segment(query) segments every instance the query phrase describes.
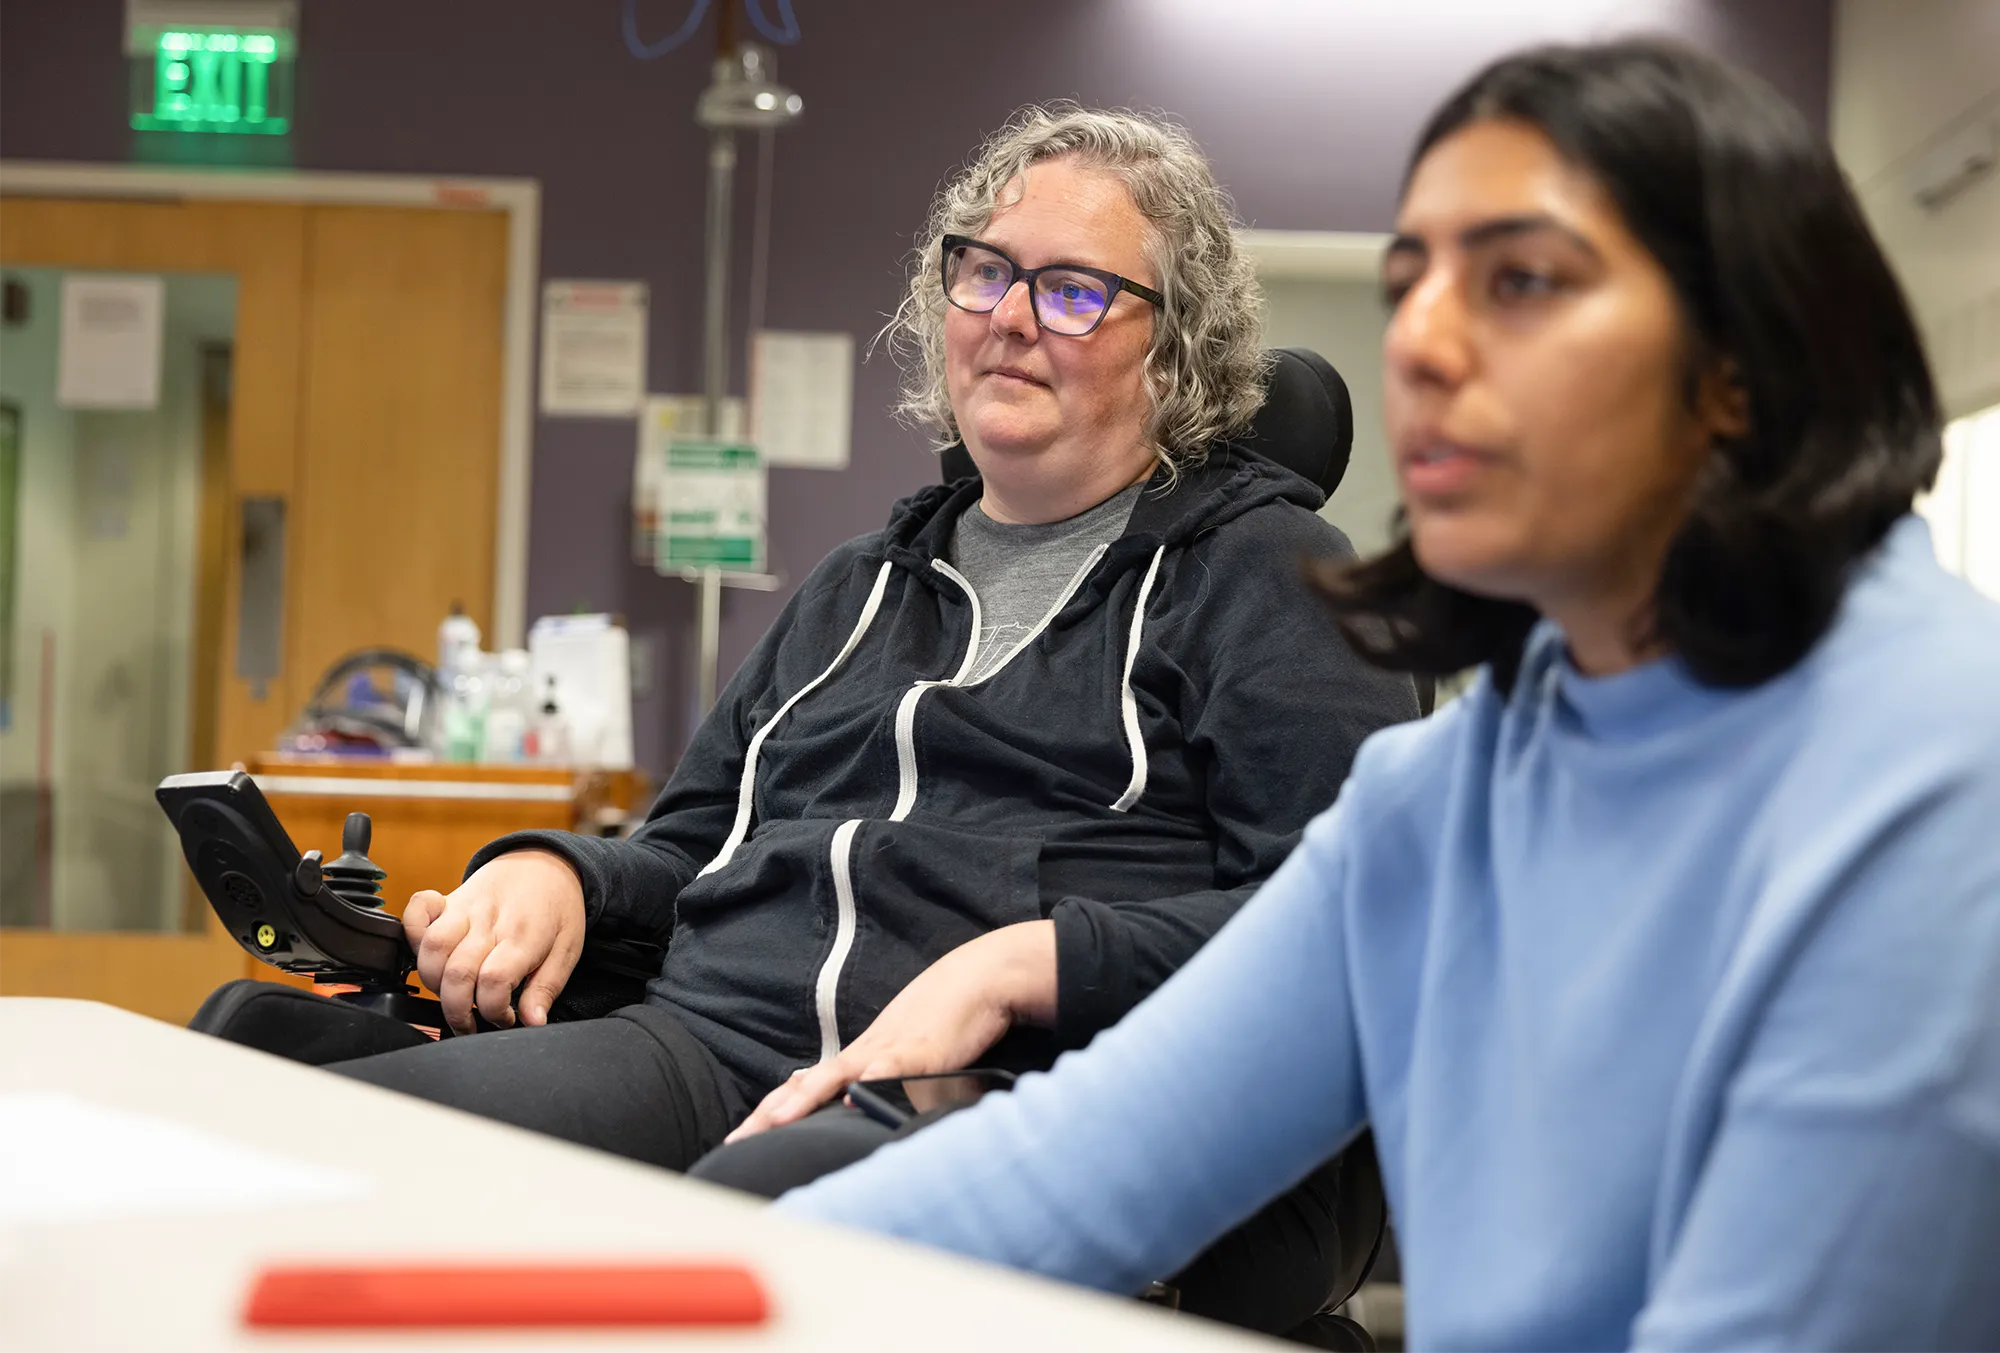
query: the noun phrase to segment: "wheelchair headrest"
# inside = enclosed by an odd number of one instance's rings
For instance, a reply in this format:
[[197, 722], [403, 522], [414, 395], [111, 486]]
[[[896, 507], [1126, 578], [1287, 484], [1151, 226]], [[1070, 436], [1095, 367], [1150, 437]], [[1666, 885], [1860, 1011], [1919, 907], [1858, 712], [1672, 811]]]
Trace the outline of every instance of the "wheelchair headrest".
[[[1248, 430], [1232, 444], [1237, 450], [1265, 458], [1310, 480], [1331, 498], [1347, 468], [1353, 439], [1353, 412], [1346, 385], [1336, 369], [1317, 353], [1305, 348], [1273, 349], [1265, 397]], [[962, 445], [954, 445], [941, 453], [941, 474], [946, 483], [977, 473], [971, 457]]]
[[1237, 443], [1238, 448], [1272, 461], [1317, 485], [1330, 498], [1343, 478], [1351, 452], [1354, 427], [1351, 400], [1343, 378], [1323, 356], [1307, 348], [1276, 348], [1264, 399], [1247, 432]]

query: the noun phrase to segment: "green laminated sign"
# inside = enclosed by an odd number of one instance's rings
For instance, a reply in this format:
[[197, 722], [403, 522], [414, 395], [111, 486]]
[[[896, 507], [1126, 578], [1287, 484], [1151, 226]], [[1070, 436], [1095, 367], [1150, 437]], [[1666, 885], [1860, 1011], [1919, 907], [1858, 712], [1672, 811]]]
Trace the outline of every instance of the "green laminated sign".
[[765, 564], [766, 473], [756, 446], [728, 441], [676, 440], [667, 445], [657, 484], [656, 567], [660, 572], [712, 567], [732, 571], [761, 572]]

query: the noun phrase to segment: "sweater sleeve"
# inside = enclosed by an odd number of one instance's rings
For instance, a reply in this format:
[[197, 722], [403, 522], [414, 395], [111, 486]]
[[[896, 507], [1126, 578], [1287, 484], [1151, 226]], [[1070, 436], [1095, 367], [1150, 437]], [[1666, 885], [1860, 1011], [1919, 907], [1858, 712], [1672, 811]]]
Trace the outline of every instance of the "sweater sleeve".
[[1195, 692], [1183, 734], [1190, 751], [1206, 766], [1206, 802], [1215, 844], [1215, 886], [1175, 896], [1125, 900], [1067, 897], [1053, 908], [1058, 961], [1056, 1040], [1062, 1048], [1080, 1047], [1122, 1017], [1192, 957], [1277, 869], [1298, 844], [1307, 822], [1335, 799], [1362, 742], [1378, 729], [1419, 716], [1410, 678], [1369, 666], [1345, 643], [1305, 581], [1302, 563], [1307, 556], [1352, 552], [1337, 532], [1303, 510], [1282, 509], [1285, 520], [1231, 539], [1226, 529], [1190, 561], [1207, 585], [1228, 578], [1227, 595], [1214, 589], [1164, 637], [1163, 648]]
[[1681, 1349], [2000, 1348], [2000, 857], [1990, 844], [2000, 817], [2000, 737], [1958, 737], [1950, 748], [1909, 750], [1874, 780], [1848, 776], [1823, 828], [1832, 850], [1788, 865], [1811, 878], [1799, 940], [1758, 993], [1699, 1168], [1685, 1182], [1678, 1231], [1657, 1230], [1657, 1283], [1634, 1328], [1637, 1346]]
[[615, 840], [563, 831], [524, 831], [503, 836], [481, 848], [466, 866], [466, 877], [496, 856], [519, 849], [546, 849], [564, 858], [578, 874], [584, 890], [588, 933], [595, 938], [634, 938], [665, 945], [672, 931], [674, 902], [683, 887], [720, 852], [738, 812], [743, 766], [758, 717], [768, 717], [781, 647], [812, 628], [797, 624], [800, 611], [825, 592], [828, 582], [842, 574], [854, 555], [852, 545], [831, 555], [796, 593], [735, 674], [705, 718], [643, 824], [629, 839]]
[[1131, 1292], [1178, 1270], [1207, 1244], [1335, 1153], [1360, 1128], [1364, 1113], [1354, 1021], [1349, 1006], [1341, 906], [1345, 850], [1338, 807], [1316, 823], [1290, 861], [1190, 964], [1115, 1028], [1042, 1073], [779, 1201], [790, 1214], [873, 1230], [1111, 1291]]

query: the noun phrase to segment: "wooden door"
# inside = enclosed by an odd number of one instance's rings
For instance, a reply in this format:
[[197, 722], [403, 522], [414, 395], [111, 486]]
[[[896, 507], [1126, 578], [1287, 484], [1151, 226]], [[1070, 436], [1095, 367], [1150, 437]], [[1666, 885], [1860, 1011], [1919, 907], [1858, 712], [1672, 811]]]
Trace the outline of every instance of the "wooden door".
[[[102, 271], [231, 273], [237, 280], [237, 315], [227, 416], [226, 493], [204, 484], [202, 560], [211, 591], [220, 568], [220, 617], [192, 662], [195, 741], [213, 748], [206, 770], [269, 753], [332, 659], [354, 648], [388, 645], [429, 653], [437, 622], [456, 599], [490, 632], [500, 417], [506, 216], [496, 212], [225, 202], [157, 202], [0, 198], [0, 263]], [[208, 991], [231, 977], [273, 973], [238, 949], [203, 908], [203, 928], [186, 933], [0, 929], [0, 995], [65, 995], [101, 1000], [165, 1019], [185, 1022]], [[282, 505], [282, 605], [273, 669], [252, 679], [238, 671], [244, 597], [242, 538], [247, 502]]]
[[308, 214], [301, 471], [295, 503], [296, 585], [288, 590], [285, 667], [309, 684], [341, 655], [361, 647], [394, 646], [431, 658], [438, 626], [455, 600], [478, 622], [490, 648], [500, 432], [506, 217], [494, 212], [362, 207], [316, 207]]

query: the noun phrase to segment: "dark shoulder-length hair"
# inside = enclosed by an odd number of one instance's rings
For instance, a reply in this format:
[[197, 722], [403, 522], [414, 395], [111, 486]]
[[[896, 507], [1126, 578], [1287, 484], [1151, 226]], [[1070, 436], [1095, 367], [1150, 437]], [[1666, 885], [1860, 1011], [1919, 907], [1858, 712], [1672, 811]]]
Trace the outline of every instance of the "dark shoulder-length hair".
[[[1789, 669], [1832, 623], [1851, 568], [1932, 483], [1941, 457], [1937, 398], [1910, 309], [1827, 145], [1786, 101], [1761, 82], [1710, 57], [1660, 40], [1630, 40], [1598, 45], [1544, 47], [1509, 56], [1480, 72], [1433, 115], [1413, 151], [1404, 182], [1433, 145], [1478, 120], [1513, 120], [1534, 126], [1609, 193], [1630, 230], [1667, 272], [1691, 336], [1696, 372], [1717, 359], [1729, 361], [1748, 403], [1748, 434], [1714, 446], [1688, 518], [1669, 548], [1653, 600], [1652, 636], [1680, 657], [1698, 679], [1717, 686], [1751, 686]], [[1443, 584], [1422, 571], [1399, 517], [1399, 540], [1384, 554], [1350, 569], [1322, 568], [1318, 577], [1350, 642], [1382, 667], [1437, 676], [1489, 663], [1502, 689], [1510, 688], [1536, 611], [1522, 603], [1478, 596]]]

